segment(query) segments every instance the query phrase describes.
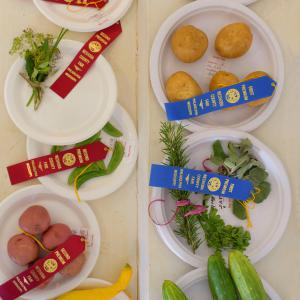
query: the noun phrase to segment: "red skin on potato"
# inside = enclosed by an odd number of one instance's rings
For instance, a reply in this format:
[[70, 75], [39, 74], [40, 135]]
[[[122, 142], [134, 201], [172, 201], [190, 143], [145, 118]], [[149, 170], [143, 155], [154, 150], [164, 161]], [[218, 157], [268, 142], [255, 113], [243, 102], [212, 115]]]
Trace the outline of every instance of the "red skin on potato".
[[67, 241], [68, 238], [72, 235], [72, 231], [71, 230], [67, 225], [58, 223], [57, 224], [53, 224], [44, 234], [42, 238], [42, 242], [45, 247], [49, 250], [53, 250], [54, 249], [61, 244]]
[[81, 272], [79, 271], [81, 271], [86, 259], [84, 253], [83, 253], [80, 255], [72, 262], [59, 272], [64, 277], [71, 277], [75, 276]]
[[48, 212], [44, 207], [37, 205], [29, 207], [27, 210], [24, 211], [19, 220], [19, 226], [25, 231], [33, 235], [37, 235], [41, 234], [46, 231], [49, 227], [51, 222], [50, 216]]
[[7, 245], [7, 249], [9, 257], [17, 264], [21, 266], [25, 266], [30, 263], [37, 259], [39, 254], [39, 248], [35, 241], [23, 234], [19, 234], [14, 236], [9, 240], [9, 241]]

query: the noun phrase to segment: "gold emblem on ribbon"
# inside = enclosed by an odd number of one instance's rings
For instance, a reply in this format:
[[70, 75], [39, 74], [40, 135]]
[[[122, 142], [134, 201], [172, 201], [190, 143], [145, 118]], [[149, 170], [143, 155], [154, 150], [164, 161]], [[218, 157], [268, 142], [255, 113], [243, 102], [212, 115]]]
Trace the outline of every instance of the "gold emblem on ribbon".
[[229, 89], [226, 93], [226, 101], [232, 104], [233, 104], [239, 101], [240, 99], [240, 94], [238, 90], [236, 89]]
[[54, 259], [47, 259], [44, 263], [43, 265], [44, 269], [47, 273], [53, 273], [57, 270], [58, 266], [58, 264], [56, 260]]
[[102, 46], [101, 43], [100, 43], [97, 41], [93, 41], [89, 43], [89, 48], [91, 52], [96, 53], [100, 52], [102, 50]]
[[221, 182], [219, 178], [215, 177], [212, 177], [208, 182], [207, 186], [208, 188], [211, 192], [214, 192], [219, 190], [221, 186]]
[[65, 155], [64, 153], [62, 160], [64, 164], [65, 165], [69, 167], [74, 165], [76, 161], [76, 156], [74, 154], [70, 153], [66, 153]]

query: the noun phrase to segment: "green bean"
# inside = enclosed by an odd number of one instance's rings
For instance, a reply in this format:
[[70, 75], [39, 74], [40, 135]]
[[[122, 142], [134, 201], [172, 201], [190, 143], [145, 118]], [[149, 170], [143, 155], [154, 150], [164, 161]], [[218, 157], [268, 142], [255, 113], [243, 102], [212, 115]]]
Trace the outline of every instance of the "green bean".
[[97, 133], [91, 137], [83, 141], [76, 144], [75, 143], [75, 147], [79, 147], [94, 143], [95, 142], [100, 140], [100, 132]]
[[122, 143], [118, 141], [116, 141], [113, 154], [107, 168], [107, 174], [110, 174], [114, 172], [120, 164], [124, 156], [125, 149]]
[[109, 135], [113, 137], [119, 137], [123, 136], [123, 133], [115, 127], [109, 122], [107, 122], [107, 123], [103, 128], [102, 130]]
[[97, 161], [96, 163], [99, 169], [104, 170], [106, 170], [106, 168], [105, 164], [103, 160], [99, 160], [101, 161]]
[[78, 189], [87, 181], [91, 179], [106, 175], [106, 171], [104, 170], [100, 170], [96, 171], [88, 172], [82, 175], [78, 178], [77, 185], [77, 189]]
[[51, 150], [51, 154], [54, 154], [63, 150], [65, 146], [59, 146], [56, 145], [52, 146]]
[[[71, 185], [73, 184], [76, 178], [86, 167], [86, 165], [79, 167], [73, 169], [68, 178], [68, 184]], [[97, 164], [95, 163], [93, 163], [87, 170], [85, 174], [91, 172], [96, 172], [100, 170]]]

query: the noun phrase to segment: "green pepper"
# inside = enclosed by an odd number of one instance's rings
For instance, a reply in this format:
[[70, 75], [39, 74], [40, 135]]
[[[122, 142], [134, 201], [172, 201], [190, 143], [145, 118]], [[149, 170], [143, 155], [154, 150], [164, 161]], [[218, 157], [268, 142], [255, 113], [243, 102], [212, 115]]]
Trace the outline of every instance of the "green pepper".
[[120, 131], [109, 122], [107, 122], [107, 123], [103, 128], [102, 130], [109, 135], [113, 137], [119, 137], [123, 136], [123, 133]]
[[97, 132], [96, 134], [89, 138], [83, 141], [76, 144], [75, 143], [75, 147], [79, 147], [88, 145], [100, 140], [100, 132]]
[[113, 154], [107, 168], [107, 174], [110, 174], [114, 172], [120, 164], [124, 156], [125, 151], [124, 147], [122, 143], [118, 141], [116, 141]]
[[51, 154], [56, 154], [54, 153], [61, 152], [64, 148], [66, 146], [59, 146], [56, 145], [52, 146], [51, 150]]

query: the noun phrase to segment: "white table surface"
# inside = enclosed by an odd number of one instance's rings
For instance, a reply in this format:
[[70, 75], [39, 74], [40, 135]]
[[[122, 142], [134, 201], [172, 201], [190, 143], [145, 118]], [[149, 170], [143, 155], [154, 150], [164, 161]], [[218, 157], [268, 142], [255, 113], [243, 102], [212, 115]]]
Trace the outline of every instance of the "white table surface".
[[[147, 69], [149, 50], [157, 30], [166, 17], [181, 6], [190, 1], [183, 0], [141, 0], [137, 0], [123, 21], [124, 32], [117, 42], [104, 55], [112, 65], [117, 75], [120, 95], [119, 101], [127, 110], [133, 119], [137, 121], [137, 112], [140, 111], [139, 127], [144, 136], [139, 138], [144, 142], [141, 146], [142, 152], [140, 159], [141, 170], [138, 179], [135, 173], [126, 184], [112, 195], [102, 200], [91, 203], [100, 224], [102, 232], [102, 252], [91, 276], [114, 281], [123, 265], [129, 261], [137, 271], [137, 261], [139, 257], [144, 271], [141, 275], [140, 290], [141, 300], [161, 300], [161, 285], [164, 279], [176, 279], [193, 269], [171, 253], [161, 241], [155, 231], [153, 225], [149, 224], [149, 235], [143, 214], [140, 219], [140, 253], [137, 249], [138, 230], [137, 215], [138, 211], [137, 192], [137, 182], [141, 190], [146, 191], [145, 184], [147, 175], [145, 165], [151, 162], [159, 162], [162, 158], [158, 141], [160, 121], [164, 120], [164, 114], [156, 101], [149, 85]], [[300, 23], [299, 19], [300, 5], [299, 0], [262, 0], [250, 6], [271, 26], [282, 45], [284, 51], [286, 67], [286, 84], [284, 94], [276, 111], [267, 122], [253, 133], [273, 150], [284, 163], [290, 176], [293, 192], [293, 210], [287, 230], [283, 238], [271, 253], [257, 264], [257, 269], [279, 293], [284, 300], [299, 300], [300, 270], [300, 196], [299, 172], [300, 168], [300, 128], [299, 124], [300, 102], [298, 98], [298, 88], [300, 80]], [[4, 78], [14, 59], [7, 54], [13, 37], [27, 27], [46, 32], [56, 33], [59, 29], [43, 17], [29, 0], [9, 0], [3, 1], [0, 12], [1, 37], [0, 50], [0, 87], [2, 100], [0, 104], [0, 136], [3, 141], [0, 150], [0, 180], [1, 184], [0, 199], [30, 183], [22, 184], [14, 187], [10, 186], [5, 168], [10, 164], [26, 159], [25, 148], [25, 137], [14, 125], [9, 118], [4, 106], [3, 95]], [[68, 38], [85, 41], [91, 34], [68, 33]], [[137, 292], [137, 281], [135, 276], [129, 291], [135, 296]], [[139, 201], [139, 211], [144, 212], [145, 205]], [[148, 276], [150, 281], [148, 286]]]

